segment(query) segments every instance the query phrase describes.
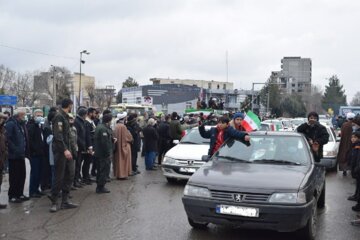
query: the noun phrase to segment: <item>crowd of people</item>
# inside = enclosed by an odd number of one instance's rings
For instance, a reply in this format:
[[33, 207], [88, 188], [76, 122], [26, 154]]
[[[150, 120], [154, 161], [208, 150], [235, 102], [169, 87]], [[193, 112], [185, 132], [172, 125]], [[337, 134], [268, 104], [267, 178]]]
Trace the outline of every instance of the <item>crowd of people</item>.
[[[111, 192], [105, 186], [111, 179], [124, 180], [141, 173], [137, 164], [138, 152], [145, 158], [145, 171], [155, 171], [162, 164], [162, 160], [166, 152], [175, 145], [176, 140], [180, 141], [188, 129], [198, 126], [200, 135], [205, 138], [210, 138], [209, 156], [213, 154], [227, 138], [235, 138], [246, 143], [250, 141], [250, 137], [242, 126], [242, 120], [246, 117], [240, 112], [231, 115], [217, 116], [210, 115], [205, 118], [202, 113], [195, 115], [191, 114], [182, 118], [175, 112], [168, 115], [149, 115], [140, 116], [135, 113], [122, 112], [117, 114], [115, 118], [110, 110], [100, 111], [94, 108], [78, 107], [76, 117], [70, 112], [74, 105], [70, 99], [64, 99], [59, 108], [52, 107], [45, 118], [43, 111], [39, 109], [34, 110], [32, 117], [25, 122], [26, 111], [20, 108], [16, 110], [12, 116], [8, 113], [0, 113], [0, 173], [8, 169], [9, 177], [9, 186], [8, 195], [9, 203], [20, 203], [33, 198], [41, 198], [47, 191], [51, 204], [50, 212], [56, 212], [60, 209], [75, 208], [79, 205], [70, 202], [70, 192], [88, 185], [96, 184], [95, 192], [99, 194]], [[345, 177], [350, 170], [351, 175], [357, 181], [355, 193], [347, 199], [358, 203], [351, 209], [360, 213], [360, 117], [350, 113], [346, 117], [346, 122], [341, 124], [341, 139], [338, 156], [339, 168]], [[322, 158], [323, 147], [328, 141], [329, 135], [325, 127], [319, 123], [319, 116], [315, 111], [308, 114], [308, 122], [299, 126], [297, 131], [304, 134], [308, 141], [316, 162]], [[24, 188], [26, 176], [26, 158], [30, 163], [29, 189], [28, 196], [24, 192]], [[355, 225], [360, 225], [360, 217], [352, 222]], [[204, 125], [214, 125], [215, 127], [206, 130]], [[6, 204], [0, 204], [0, 208], [6, 208]], [[0, 174], [0, 188], [2, 181], [2, 174]], [[113, 174], [111, 178], [111, 165]]]

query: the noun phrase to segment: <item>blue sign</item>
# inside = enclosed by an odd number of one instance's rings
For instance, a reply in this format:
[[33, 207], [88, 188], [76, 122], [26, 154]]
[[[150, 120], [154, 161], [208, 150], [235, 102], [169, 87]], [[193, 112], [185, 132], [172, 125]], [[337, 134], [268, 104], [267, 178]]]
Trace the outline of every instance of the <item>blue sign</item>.
[[4, 95], [0, 95], [0, 105], [16, 105], [17, 103], [17, 96]]

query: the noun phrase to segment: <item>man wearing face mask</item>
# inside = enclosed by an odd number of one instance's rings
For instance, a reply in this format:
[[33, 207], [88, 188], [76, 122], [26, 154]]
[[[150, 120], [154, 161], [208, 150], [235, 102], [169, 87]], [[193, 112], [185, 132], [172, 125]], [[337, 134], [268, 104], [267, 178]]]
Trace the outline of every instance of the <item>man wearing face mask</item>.
[[30, 177], [30, 181], [29, 194], [30, 198], [41, 198], [42, 194], [39, 189], [42, 172], [42, 168], [43, 162], [46, 158], [45, 153], [46, 144], [45, 146], [44, 132], [43, 127], [45, 120], [43, 117], [43, 111], [37, 108], [34, 112], [33, 117], [27, 124], [28, 135], [29, 137], [30, 161], [31, 168]]
[[346, 122], [342, 124], [341, 129], [341, 136], [338, 153], [337, 158], [337, 160], [339, 164], [339, 171], [343, 171], [343, 175], [346, 176], [347, 174], [347, 170], [349, 170], [349, 163], [351, 152], [352, 145], [351, 141], [351, 137], [353, 130], [353, 125], [352, 123], [355, 116], [355, 114], [351, 112], [350, 112], [346, 114]]
[[52, 120], [53, 124], [53, 143], [52, 143], [54, 155], [55, 163], [55, 180], [52, 189], [51, 196], [48, 197], [51, 201], [52, 205], [49, 212], [57, 212], [59, 209], [57, 203], [60, 191], [62, 192], [62, 202], [60, 208], [65, 209], [75, 208], [78, 206], [72, 203], [68, 200], [69, 194], [74, 177], [74, 163], [72, 153], [71, 154], [70, 129], [69, 118], [68, 113], [70, 113], [73, 106], [72, 100], [68, 99], [64, 99], [61, 104], [61, 108]]
[[[4, 167], [5, 160], [7, 159], [8, 152], [7, 145], [7, 141], [6, 136], [5, 129], [4, 125], [7, 119], [7, 115], [4, 114], [0, 112], [0, 193], [1, 195], [1, 190], [2, 180], [3, 174], [2, 174]], [[3, 209], [7, 207], [7, 205], [5, 204], [0, 204], [0, 209]]]
[[303, 124], [298, 127], [297, 132], [304, 134], [312, 150], [315, 162], [320, 162], [320, 161], [323, 156], [323, 145], [327, 144], [329, 140], [329, 135], [325, 127], [319, 123], [319, 115], [315, 112], [310, 112], [308, 115], [308, 122]]
[[15, 111], [14, 116], [9, 119], [6, 124], [6, 135], [8, 143], [8, 147], [9, 171], [9, 185], [10, 185], [8, 193], [10, 203], [20, 203], [29, 200], [29, 198], [23, 194], [26, 175], [25, 159], [28, 155], [28, 148], [29, 146], [27, 130], [25, 126], [25, 121], [26, 109], [20, 108]]

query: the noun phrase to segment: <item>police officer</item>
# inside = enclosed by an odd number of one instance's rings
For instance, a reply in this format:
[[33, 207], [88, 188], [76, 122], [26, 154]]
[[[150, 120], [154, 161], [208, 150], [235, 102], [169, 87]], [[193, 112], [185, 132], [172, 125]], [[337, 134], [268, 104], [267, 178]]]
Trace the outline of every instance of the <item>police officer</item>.
[[55, 163], [55, 180], [52, 189], [50, 198], [52, 205], [49, 212], [56, 212], [59, 210], [57, 202], [60, 191], [62, 191], [62, 200], [60, 208], [63, 209], [76, 208], [78, 205], [71, 203], [68, 199], [69, 193], [74, 177], [74, 164], [73, 157], [71, 152], [70, 135], [71, 134], [68, 113], [70, 113], [72, 108], [73, 104], [72, 100], [68, 99], [63, 99], [61, 106], [62, 107], [59, 111], [55, 116], [53, 120], [53, 148]]
[[105, 188], [106, 180], [108, 177], [110, 172], [111, 162], [113, 151], [113, 144], [114, 140], [112, 135], [112, 131], [110, 127], [112, 118], [112, 114], [105, 114], [102, 119], [102, 123], [97, 126], [94, 135], [94, 148], [95, 152], [94, 155], [98, 164], [97, 180], [97, 184], [96, 193], [111, 193], [107, 188]]

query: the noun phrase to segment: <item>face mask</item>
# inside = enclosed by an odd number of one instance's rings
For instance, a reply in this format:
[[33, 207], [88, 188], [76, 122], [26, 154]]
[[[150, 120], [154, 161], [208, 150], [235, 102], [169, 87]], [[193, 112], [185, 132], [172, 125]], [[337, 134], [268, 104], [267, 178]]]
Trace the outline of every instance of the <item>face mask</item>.
[[355, 125], [353, 127], [352, 125], [353, 132], [357, 131], [359, 128], [359, 126]]
[[39, 117], [35, 117], [35, 123], [38, 124], [43, 124], [44, 122], [44, 118], [40, 116]]

